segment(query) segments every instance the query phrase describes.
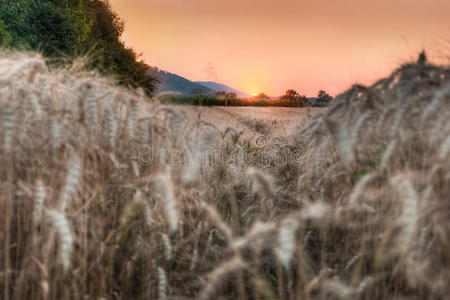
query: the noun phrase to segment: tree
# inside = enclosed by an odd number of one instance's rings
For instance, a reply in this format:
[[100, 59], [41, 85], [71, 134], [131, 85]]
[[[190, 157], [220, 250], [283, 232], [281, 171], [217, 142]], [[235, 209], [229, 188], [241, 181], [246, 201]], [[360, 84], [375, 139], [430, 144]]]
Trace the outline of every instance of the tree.
[[5, 29], [10, 37], [10, 42], [9, 40], [8, 46], [17, 47], [21, 47], [26, 43], [25, 38], [27, 34], [31, 28], [30, 24], [27, 24], [25, 20], [25, 13], [27, 8], [24, 1], [0, 1], [0, 19], [3, 24]]
[[320, 90], [318, 93], [317, 97], [318, 97], [313, 104], [313, 106], [318, 107], [322, 107], [327, 106], [332, 99], [332, 98], [328, 93], [323, 90]]
[[[133, 49], [125, 47], [124, 43], [120, 39], [124, 29], [124, 23], [112, 8], [107, 0], [79, 0], [76, 9], [82, 13], [78, 13], [80, 18], [86, 18], [89, 25], [88, 39], [92, 44], [84, 51], [89, 51], [91, 57], [92, 65], [105, 73], [114, 74], [120, 84], [133, 87], [142, 87], [150, 95], [154, 89], [157, 80], [149, 74], [150, 67], [139, 59], [140, 55], [136, 54]], [[72, 0], [74, 7], [77, 0]]]
[[225, 94], [225, 98], [228, 99], [236, 99], [237, 97], [236, 93], [232, 92], [228, 92]]
[[224, 91], [216, 91], [215, 93], [215, 97], [221, 99], [225, 99], [226, 97], [226, 92]]
[[0, 42], [11, 47], [41, 51], [45, 56], [71, 58], [87, 55], [88, 61], [88, 68], [98, 69], [101, 73], [114, 76], [120, 84], [132, 87], [142, 87], [149, 95], [154, 90], [156, 79], [149, 75], [149, 68], [131, 48], [127, 48], [120, 39], [124, 29], [124, 23], [112, 9], [108, 0], [18, 0], [14, 1], [0, 1]]
[[1, 19], [0, 21], [0, 46], [8, 46], [11, 42], [12, 38], [9, 32], [8, 32], [6, 27], [2, 21]]
[[266, 99], [269, 99], [269, 97], [264, 93], [260, 93], [254, 97], [257, 99], [260, 100]]
[[62, 53], [73, 56], [80, 45], [78, 37], [81, 32], [78, 32], [78, 27], [71, 17], [70, 11], [57, 6], [51, 2], [43, 1], [32, 1], [29, 9], [25, 12], [24, 21], [32, 26], [27, 31], [25, 38], [30, 47], [34, 49], [39, 49], [46, 56], [53, 56]]
[[190, 90], [190, 94], [194, 96], [198, 96], [203, 95], [203, 89], [200, 87], [195, 87]]
[[288, 89], [287, 91], [286, 89], [285, 96], [288, 100], [289, 99], [295, 100], [296, 98], [300, 97], [300, 94], [296, 91], [292, 89]]
[[287, 91], [286, 89], [285, 95], [280, 98], [283, 100], [285, 100], [295, 102], [296, 105], [302, 106], [306, 106], [306, 105], [308, 102], [307, 98], [303, 95], [301, 95], [296, 91], [292, 89], [288, 89]]
[[330, 100], [333, 98], [325, 91], [324, 90], [320, 90], [318, 93], [317, 97], [320, 99], [329, 101]]

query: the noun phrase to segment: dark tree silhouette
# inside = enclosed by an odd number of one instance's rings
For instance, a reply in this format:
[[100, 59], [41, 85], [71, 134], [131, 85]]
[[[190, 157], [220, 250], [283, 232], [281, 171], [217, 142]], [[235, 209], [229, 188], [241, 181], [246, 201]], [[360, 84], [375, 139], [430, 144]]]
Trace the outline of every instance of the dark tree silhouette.
[[300, 95], [297, 91], [296, 91], [292, 89], [288, 89], [285, 93], [285, 96], [290, 99], [294, 99], [293, 100], [301, 96]]
[[326, 91], [322, 90], [320, 90], [317, 95], [317, 99], [314, 100], [312, 104], [315, 107], [323, 107], [327, 106], [332, 99], [333, 99]]
[[236, 99], [237, 97], [236, 93], [232, 92], [227, 92], [225, 96], [227, 99]]
[[266, 94], [262, 93], [259, 93], [259, 94], [255, 96], [255, 98], [260, 100], [263, 99], [269, 99], [269, 98]]
[[293, 89], [288, 89], [287, 91], [286, 89], [285, 95], [281, 97], [282, 100], [286, 100], [295, 102], [300, 106], [305, 106], [308, 104], [308, 100], [304, 95], [300, 95], [298, 92]]
[[219, 98], [225, 98], [226, 96], [226, 92], [224, 91], [217, 91], [215, 94], [216, 97]]
[[322, 90], [321, 89], [318, 93], [317, 97], [320, 99], [324, 100], [328, 100], [328, 101], [332, 99], [332, 98], [326, 91]]

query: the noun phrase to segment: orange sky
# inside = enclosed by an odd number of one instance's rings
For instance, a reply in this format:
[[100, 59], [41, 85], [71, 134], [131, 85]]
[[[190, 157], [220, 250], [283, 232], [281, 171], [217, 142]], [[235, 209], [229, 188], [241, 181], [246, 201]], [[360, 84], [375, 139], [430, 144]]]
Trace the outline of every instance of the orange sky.
[[143, 59], [149, 64], [180, 75], [192, 80], [216, 80], [249, 93], [262, 92], [275, 96], [283, 94], [286, 89], [293, 88], [309, 96], [316, 95], [319, 89], [325, 89], [333, 95], [343, 91], [354, 82], [369, 83], [378, 77], [386, 75], [401, 63], [412, 59], [423, 48], [433, 52], [450, 50], [447, 43], [450, 39], [450, 0], [239, 0], [110, 0], [113, 7], [126, 24], [123, 40], [137, 51], [143, 53]]

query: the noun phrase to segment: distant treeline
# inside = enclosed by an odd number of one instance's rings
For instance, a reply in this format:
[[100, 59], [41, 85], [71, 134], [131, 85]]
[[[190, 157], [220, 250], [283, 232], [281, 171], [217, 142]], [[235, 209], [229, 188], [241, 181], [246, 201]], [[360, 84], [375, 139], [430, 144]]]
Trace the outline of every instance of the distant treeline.
[[246, 99], [238, 98], [226, 99], [217, 97], [201, 95], [195, 96], [186, 96], [168, 95], [160, 98], [161, 103], [166, 104], [190, 105], [209, 106], [258, 106], [265, 107], [269, 106], [276, 107], [299, 107], [310, 106], [300, 101], [286, 99], [273, 99], [269, 98], [261, 99]]
[[166, 104], [191, 105], [208, 106], [261, 106], [284, 107], [325, 107], [332, 101], [333, 97], [323, 90], [319, 90], [317, 97], [309, 98], [303, 95], [301, 95], [293, 89], [289, 89], [284, 93], [286, 94], [278, 98], [273, 98], [269, 97], [263, 93], [261, 93], [251, 98], [238, 98], [235, 93], [222, 91], [216, 92], [214, 96], [211, 95], [199, 94], [191, 96], [184, 95], [180, 93], [161, 93], [158, 97], [161, 103]]
[[141, 61], [133, 49], [126, 48], [120, 37], [124, 30], [124, 23], [112, 9], [108, 0], [0, 0], [0, 44], [5, 47], [26, 50], [36, 50], [48, 57], [64, 59], [54, 61], [69, 61], [75, 57], [84, 56], [88, 58], [88, 68], [95, 68], [104, 74], [113, 75], [120, 84], [132, 87], [141, 87], [148, 93], [153, 92], [156, 80], [147, 74], [149, 67]]

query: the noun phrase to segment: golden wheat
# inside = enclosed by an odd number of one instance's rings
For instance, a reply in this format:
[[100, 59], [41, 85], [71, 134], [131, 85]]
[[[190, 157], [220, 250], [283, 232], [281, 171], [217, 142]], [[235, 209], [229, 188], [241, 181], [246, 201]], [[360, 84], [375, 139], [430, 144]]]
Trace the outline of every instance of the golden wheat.
[[[335, 98], [327, 110], [227, 109], [165, 106], [143, 96], [142, 92], [120, 88], [96, 73], [83, 71], [80, 62], [66, 68], [49, 67], [41, 57], [32, 54], [2, 53], [0, 57], [0, 136], [2, 141], [0, 182], [0, 221], [4, 225], [0, 235], [0, 290], [4, 299], [139, 299], [216, 298], [279, 299], [445, 299], [449, 295], [450, 195], [450, 69], [428, 64], [405, 64], [389, 76], [368, 87], [357, 85]], [[261, 112], [264, 119], [253, 120], [252, 116]], [[281, 111], [288, 119], [277, 122]], [[306, 122], [306, 114], [315, 114]]]

